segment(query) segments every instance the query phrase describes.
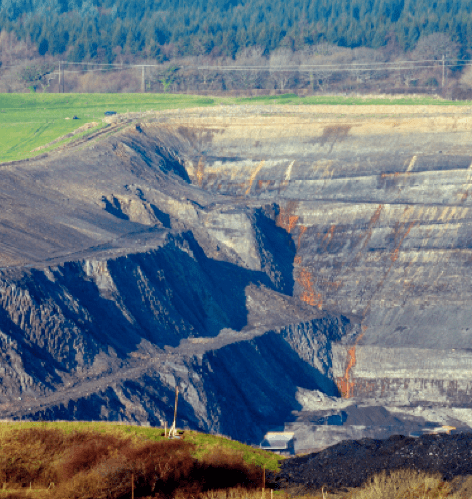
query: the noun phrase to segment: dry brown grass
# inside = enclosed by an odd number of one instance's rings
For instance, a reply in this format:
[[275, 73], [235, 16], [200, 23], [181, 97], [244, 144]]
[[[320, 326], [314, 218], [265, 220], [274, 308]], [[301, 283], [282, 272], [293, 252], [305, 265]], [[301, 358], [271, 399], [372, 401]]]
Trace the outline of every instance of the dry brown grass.
[[449, 483], [443, 481], [439, 475], [431, 475], [408, 470], [399, 470], [388, 475], [384, 473], [376, 476], [368, 483], [364, 487], [348, 496], [353, 499], [413, 499], [454, 498], [460, 498], [455, 494], [451, 495], [451, 487]]
[[40, 497], [46, 499], [122, 499], [130, 497], [133, 483], [135, 498], [150, 497], [171, 498], [181, 496], [198, 498], [207, 491], [227, 487], [243, 486], [247, 489], [260, 487], [262, 483], [262, 471], [260, 467], [246, 462], [242, 452], [218, 447], [198, 458], [194, 457], [195, 444], [182, 440], [167, 440], [153, 441], [90, 431], [65, 433], [58, 428], [34, 428], [14, 429], [2, 434], [0, 440], [0, 482], [5, 484], [6, 489], [0, 492], [0, 498]]
[[[472, 481], [464, 480], [463, 476], [454, 482], [445, 482], [440, 475], [421, 472], [414, 470], [407, 469], [394, 471], [389, 474], [384, 472], [377, 475], [358, 488], [335, 490], [324, 488], [320, 491], [306, 493], [303, 487], [291, 490], [282, 497], [277, 496], [277, 499], [286, 499], [295, 496], [300, 499], [446, 499], [470, 499], [471, 495], [467, 487], [471, 485]], [[243, 499], [260, 499], [262, 494], [248, 495]], [[266, 494], [265, 499], [269, 499]], [[214, 499], [223, 499], [215, 497]]]

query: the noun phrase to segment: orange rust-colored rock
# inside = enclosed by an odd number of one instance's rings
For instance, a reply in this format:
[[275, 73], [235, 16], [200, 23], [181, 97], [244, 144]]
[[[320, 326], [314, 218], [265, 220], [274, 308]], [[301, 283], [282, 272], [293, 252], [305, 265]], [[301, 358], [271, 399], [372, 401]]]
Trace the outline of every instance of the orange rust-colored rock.
[[313, 277], [310, 271], [305, 268], [301, 268], [296, 276], [296, 280], [303, 290], [301, 294], [300, 299], [309, 305], [317, 307], [322, 310], [323, 300], [321, 293], [315, 291], [313, 281]]
[[254, 170], [251, 175], [249, 181], [249, 185], [246, 190], [245, 193], [247, 195], [250, 193], [252, 186], [257, 175], [264, 165], [265, 161], [263, 159]]
[[398, 244], [390, 257], [393, 263], [398, 259], [399, 252], [402, 244], [403, 244], [403, 242], [410, 232], [412, 228], [416, 225], [416, 221], [413, 221], [408, 224], [408, 227], [404, 234], [402, 235], [400, 240]]
[[372, 226], [379, 220], [382, 209], [382, 205], [380, 204], [373, 215], [370, 221], [370, 226]]
[[297, 249], [298, 250], [300, 249], [301, 239], [304, 233], [306, 232], [307, 228], [306, 226], [301, 225], [300, 227], [300, 231], [298, 236]]
[[289, 233], [295, 228], [299, 219], [299, 215], [293, 215], [294, 211], [298, 208], [298, 203], [293, 201], [287, 202], [285, 207], [281, 206], [280, 211], [276, 219], [276, 225], [283, 228]]
[[352, 378], [351, 373], [352, 369], [356, 364], [356, 349], [357, 345], [364, 335], [365, 331], [367, 330], [367, 326], [362, 326], [362, 332], [356, 340], [354, 344], [347, 352], [347, 359], [345, 371], [343, 378], [338, 378], [337, 383], [339, 389], [341, 393], [344, 398], [352, 398], [354, 390], [355, 382]]
[[337, 226], [333, 224], [325, 235], [322, 240], [323, 242], [327, 240], [329, 242], [333, 237], [334, 232], [336, 227]]

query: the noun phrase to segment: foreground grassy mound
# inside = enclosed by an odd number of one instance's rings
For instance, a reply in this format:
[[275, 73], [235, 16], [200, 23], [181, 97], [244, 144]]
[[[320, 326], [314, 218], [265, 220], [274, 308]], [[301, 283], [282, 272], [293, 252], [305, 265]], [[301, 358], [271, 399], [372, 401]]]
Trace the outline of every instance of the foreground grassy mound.
[[0, 430], [0, 483], [4, 484], [0, 497], [38, 497], [50, 499], [109, 499], [129, 497], [134, 486], [134, 497], [198, 497], [211, 490], [234, 487], [260, 488], [263, 480], [262, 467], [277, 469], [278, 458], [270, 454], [221, 437], [199, 434], [195, 432], [182, 432], [180, 440], [169, 440], [164, 438], [163, 431], [159, 429], [95, 423], [30, 423], [26, 424], [2, 424]]
[[300, 485], [281, 491], [261, 490], [263, 483], [263, 467], [275, 471], [279, 468], [280, 457], [225, 438], [189, 431], [181, 432], [180, 440], [167, 440], [160, 429], [101, 423], [52, 422], [0, 424], [0, 494], [0, 498], [11, 499], [38, 498], [45, 499], [120, 499], [157, 497], [165, 499], [289, 499], [296, 496], [306, 499], [455, 499], [472, 497], [472, 477], [460, 476], [445, 482], [440, 475], [403, 469], [375, 475], [359, 487], [335, 489], [326, 487], [307, 493], [308, 486]]
[[471, 102], [449, 101], [430, 96], [404, 96], [400, 97], [367, 95], [363, 96], [320, 96], [300, 97], [294, 94], [240, 98], [234, 97], [209, 97], [188, 95], [146, 94], [0, 94], [0, 162], [19, 160], [31, 157], [50, 151], [67, 143], [95, 132], [106, 126], [102, 121], [105, 111], [114, 111], [118, 113], [138, 112], [213, 106], [220, 104], [247, 104], [270, 105], [279, 104], [302, 105], [447, 105], [470, 105]]

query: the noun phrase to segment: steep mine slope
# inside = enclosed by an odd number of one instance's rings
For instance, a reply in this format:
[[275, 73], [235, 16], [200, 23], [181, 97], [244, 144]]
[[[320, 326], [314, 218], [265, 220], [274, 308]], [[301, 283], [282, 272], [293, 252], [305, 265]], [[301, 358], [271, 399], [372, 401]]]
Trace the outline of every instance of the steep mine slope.
[[273, 202], [250, 205], [241, 200], [207, 192], [191, 184], [181, 153], [192, 144], [164, 124], [153, 134], [137, 123], [120, 134], [41, 159], [6, 165], [0, 168], [2, 217], [0, 229], [0, 416], [5, 417], [132, 420], [159, 425], [172, 417], [174, 388], [180, 386], [179, 424], [218, 432], [258, 444], [267, 429], [284, 424], [294, 410], [301, 410], [300, 392], [338, 396], [332, 365], [334, 343], [349, 342], [361, 333], [357, 316], [321, 311], [292, 297], [295, 248], [291, 235], [275, 223], [280, 208]]
[[337, 348], [334, 363], [339, 388], [347, 396], [377, 397], [408, 401], [468, 402], [470, 395], [469, 381], [472, 365], [472, 320], [470, 267], [472, 240], [471, 219], [472, 119], [469, 108], [387, 106], [322, 108], [313, 106], [292, 112], [284, 108], [273, 109], [270, 116], [236, 114], [230, 120], [216, 116], [196, 118], [175, 126], [175, 135], [192, 138], [193, 149], [188, 149], [185, 164], [192, 182], [208, 191], [246, 199], [248, 205], [274, 201], [281, 207], [276, 222], [291, 235], [296, 247], [294, 262], [294, 294], [306, 303], [319, 308], [333, 308], [362, 316], [362, 334], [351, 346]]
[[376, 436], [419, 429], [425, 423], [462, 425], [471, 422], [469, 377], [472, 365], [470, 323], [470, 195], [472, 154], [469, 145], [472, 124], [468, 108], [432, 107], [238, 107], [157, 114], [99, 142], [83, 144], [45, 158], [0, 167], [2, 216], [0, 228], [0, 325], [1, 357], [0, 417], [134, 420], [156, 424], [171, 417], [174, 387], [178, 385], [183, 394], [178, 423], [258, 443], [266, 430], [285, 425], [296, 431], [298, 449], [324, 446], [344, 436]]

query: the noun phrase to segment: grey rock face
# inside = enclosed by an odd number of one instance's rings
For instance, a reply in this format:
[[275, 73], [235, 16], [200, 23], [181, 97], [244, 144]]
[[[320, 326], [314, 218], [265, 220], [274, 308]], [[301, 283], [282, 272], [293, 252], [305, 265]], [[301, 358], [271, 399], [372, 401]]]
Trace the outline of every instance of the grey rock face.
[[125, 420], [159, 424], [171, 418], [174, 387], [180, 386], [179, 424], [258, 443], [266, 430], [285, 426], [295, 427], [298, 449], [317, 448], [347, 436], [381, 436], [418, 429], [427, 424], [469, 425], [471, 358], [469, 252], [472, 155], [468, 143], [472, 125], [466, 108], [399, 109], [273, 108], [263, 107], [163, 113], [108, 138], [40, 159], [9, 165], [0, 170], [2, 219], [0, 223], [0, 417]]

